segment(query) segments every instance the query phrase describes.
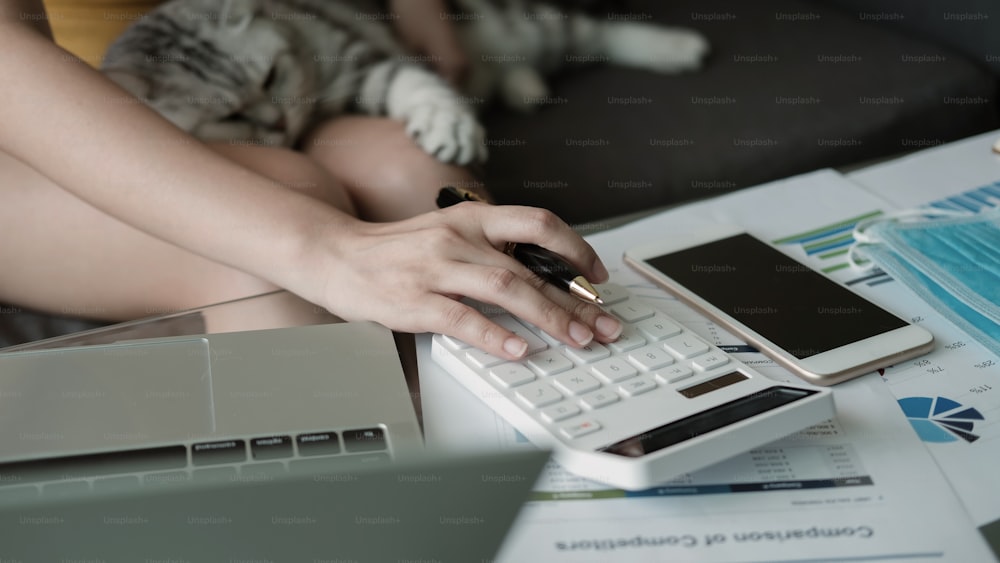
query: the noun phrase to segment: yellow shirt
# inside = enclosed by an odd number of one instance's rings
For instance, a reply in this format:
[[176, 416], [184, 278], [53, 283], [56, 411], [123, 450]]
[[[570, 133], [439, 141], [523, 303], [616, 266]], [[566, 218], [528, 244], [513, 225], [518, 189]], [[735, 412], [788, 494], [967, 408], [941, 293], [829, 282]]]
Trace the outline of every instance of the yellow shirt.
[[158, 4], [160, 0], [43, 0], [56, 43], [79, 57], [92, 66], [99, 67], [103, 56], [108, 46], [128, 26]]

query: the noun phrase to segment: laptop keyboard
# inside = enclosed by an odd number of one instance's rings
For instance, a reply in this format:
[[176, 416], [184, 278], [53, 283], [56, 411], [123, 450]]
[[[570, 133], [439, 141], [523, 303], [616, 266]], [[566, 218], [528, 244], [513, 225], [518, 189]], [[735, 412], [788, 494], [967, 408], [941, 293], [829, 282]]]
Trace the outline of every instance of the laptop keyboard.
[[0, 500], [69, 493], [110, 491], [139, 486], [163, 486], [192, 480], [217, 482], [228, 481], [252, 482], [263, 481], [288, 472], [299, 473], [333, 471], [340, 465], [354, 467], [358, 465], [386, 463], [391, 459], [384, 428], [374, 427], [336, 431], [321, 431], [295, 434], [245, 437], [39, 459], [0, 463]]

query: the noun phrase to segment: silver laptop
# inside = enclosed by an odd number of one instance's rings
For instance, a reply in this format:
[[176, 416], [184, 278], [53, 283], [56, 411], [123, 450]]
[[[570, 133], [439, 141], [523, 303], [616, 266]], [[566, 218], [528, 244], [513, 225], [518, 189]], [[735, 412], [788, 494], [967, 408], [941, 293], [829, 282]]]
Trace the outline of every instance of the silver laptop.
[[354, 469], [337, 464], [325, 470], [315, 467], [304, 473], [292, 472], [255, 482], [212, 482], [186, 481], [160, 487], [130, 485], [113, 492], [81, 492], [0, 502], [0, 560], [26, 563], [92, 561], [109, 563], [196, 562], [388, 562], [411, 561], [470, 562], [493, 560], [549, 454], [530, 450], [456, 459], [410, 460], [378, 465], [363, 465]]
[[341, 323], [301, 327], [140, 340], [116, 344], [0, 354], [0, 463], [0, 485], [19, 482], [41, 487], [41, 493], [75, 487], [100, 488], [118, 483], [114, 459], [143, 460], [146, 468], [136, 476], [143, 481], [281, 472], [293, 464], [320, 456], [361, 456], [374, 461], [400, 459], [423, 449], [420, 428], [390, 330], [373, 323]]
[[[547, 457], [546, 452], [471, 459], [427, 459], [415, 410], [390, 330], [373, 323], [343, 323], [142, 340], [105, 345], [0, 354], [0, 530], [17, 531], [0, 542], [0, 560], [53, 561], [87, 558], [111, 561], [185, 561], [390, 560], [429, 557], [441, 560], [477, 560], [491, 558]], [[483, 479], [487, 473], [508, 475], [503, 479]]]

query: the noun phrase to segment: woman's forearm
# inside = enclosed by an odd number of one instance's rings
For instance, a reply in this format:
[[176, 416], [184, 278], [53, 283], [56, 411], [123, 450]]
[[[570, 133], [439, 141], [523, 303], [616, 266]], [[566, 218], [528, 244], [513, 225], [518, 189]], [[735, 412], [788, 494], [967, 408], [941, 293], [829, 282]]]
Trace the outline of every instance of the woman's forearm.
[[0, 34], [4, 44], [0, 56], [0, 73], [6, 85], [0, 89], [0, 150], [14, 155], [81, 199], [112, 216], [150, 234], [208, 258], [246, 271], [282, 286], [290, 285], [307, 246], [321, 225], [325, 232], [340, 221], [348, 229], [354, 219], [309, 197], [289, 191], [225, 159], [163, 119], [108, 80], [43, 37], [32, 25], [0, 20]]
[[395, 23], [396, 31], [410, 48], [429, 57], [431, 65], [447, 80], [454, 84], [460, 83], [469, 63], [459, 41], [458, 36], [448, 16], [446, 0], [390, 0], [389, 8], [399, 18]]
[[17, 25], [26, 25], [38, 32], [45, 37], [51, 39], [52, 35], [51, 29], [48, 23], [48, 18], [42, 0], [0, 0], [0, 25], [12, 24]]
[[[538, 244], [563, 256], [593, 282], [607, 281], [608, 273], [592, 248], [552, 213], [541, 209], [468, 203], [390, 223], [363, 223], [316, 199], [286, 189], [226, 159], [166, 121], [103, 76], [53, 44], [41, 26], [19, 17], [19, 9], [39, 9], [33, 0], [0, 0], [0, 150], [20, 159], [75, 196], [107, 214], [156, 237], [217, 262], [235, 267], [285, 288], [343, 318], [373, 320], [396, 330], [446, 333], [507, 360], [524, 357], [527, 342], [456, 298], [462, 295], [506, 309], [577, 349], [595, 338], [607, 343], [619, 337], [622, 325], [600, 309], [547, 286], [527, 268], [499, 250], [511, 241]], [[440, 0], [425, 0], [423, 16], [441, 16], [425, 9]]]

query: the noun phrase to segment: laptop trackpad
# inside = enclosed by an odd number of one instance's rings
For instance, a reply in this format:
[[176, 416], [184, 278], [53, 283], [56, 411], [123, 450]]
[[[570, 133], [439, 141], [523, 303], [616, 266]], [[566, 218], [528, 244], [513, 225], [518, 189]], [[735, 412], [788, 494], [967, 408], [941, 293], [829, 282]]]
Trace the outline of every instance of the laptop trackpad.
[[210, 354], [207, 339], [193, 338], [166, 342], [118, 344], [57, 350], [0, 354], [0, 452], [7, 458], [119, 448], [163, 442], [175, 442], [212, 432], [214, 428]]

